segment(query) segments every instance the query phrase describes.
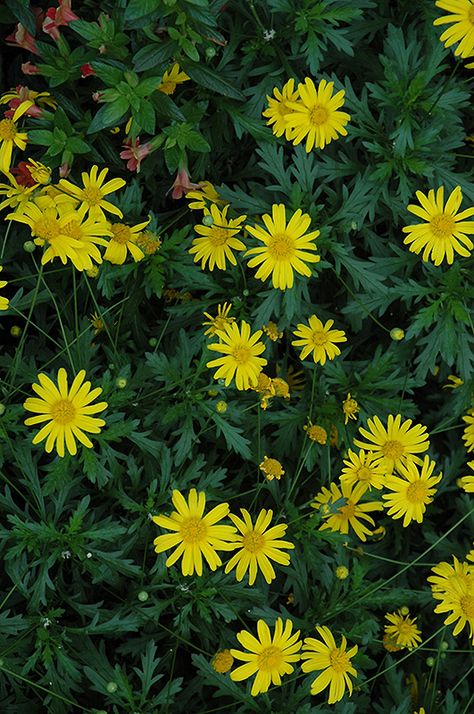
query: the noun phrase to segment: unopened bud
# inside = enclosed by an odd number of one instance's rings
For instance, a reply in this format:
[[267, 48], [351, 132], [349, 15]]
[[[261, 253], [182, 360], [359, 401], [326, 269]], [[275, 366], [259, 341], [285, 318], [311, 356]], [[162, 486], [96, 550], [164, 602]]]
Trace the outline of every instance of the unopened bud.
[[120, 389], [124, 389], [127, 385], [127, 379], [123, 377], [120, 377], [116, 379], [115, 383], [117, 388]]
[[228, 406], [226, 402], [222, 400], [220, 401], [218, 401], [216, 405], [216, 411], [219, 413], [225, 413], [227, 410]]
[[205, 215], [202, 219], [202, 223], [204, 226], [211, 227], [213, 224], [213, 217], [210, 215]]
[[106, 688], [107, 692], [111, 693], [115, 693], [116, 692], [118, 688], [117, 684], [113, 681], [111, 681], [107, 683]]
[[17, 338], [21, 336], [22, 330], [20, 326], [15, 325], [10, 329], [10, 333], [12, 337], [16, 337]]
[[390, 336], [392, 340], [396, 341], [400, 341], [404, 339], [405, 335], [405, 332], [400, 328], [393, 328], [390, 332]]
[[25, 241], [23, 244], [23, 248], [25, 252], [30, 253], [34, 252], [34, 251], [36, 247], [35, 243], [32, 241]]
[[138, 596], [137, 596], [140, 602], [145, 602], [148, 600], [149, 596], [147, 592], [143, 590], [138, 593]]

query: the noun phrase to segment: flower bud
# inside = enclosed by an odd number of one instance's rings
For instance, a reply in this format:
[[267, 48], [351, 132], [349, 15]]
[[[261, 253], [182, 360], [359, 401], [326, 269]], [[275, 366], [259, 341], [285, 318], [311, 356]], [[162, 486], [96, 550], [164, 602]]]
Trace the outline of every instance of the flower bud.
[[30, 241], [25, 241], [23, 244], [23, 248], [25, 252], [30, 253], [34, 252], [36, 246], [34, 242], [29, 240]]
[[158, 344], [158, 339], [153, 337], [148, 340], [148, 345], [153, 348]]
[[117, 682], [111, 681], [107, 683], [106, 688], [107, 692], [111, 693], [112, 694], [116, 692], [118, 688], [118, 687], [116, 683]]
[[426, 661], [426, 665], [429, 667], [433, 667], [435, 664], [435, 658], [430, 656], [431, 657], [427, 657]]
[[93, 279], [97, 277], [99, 273], [99, 269], [97, 266], [93, 265], [91, 268], [86, 270], [86, 272], [87, 276]]
[[225, 413], [227, 410], [228, 406], [226, 402], [222, 400], [221, 400], [217, 402], [216, 407], [216, 411], [219, 413]]
[[16, 337], [17, 338], [21, 336], [22, 330], [20, 326], [15, 325], [10, 329], [10, 333], [12, 337]]
[[1, 416], [5, 413], [6, 409], [5, 405], [2, 403], [0, 403], [0, 416]]
[[204, 226], [211, 227], [213, 224], [213, 219], [211, 215], [204, 215], [202, 219], [202, 223]]
[[400, 328], [393, 328], [390, 332], [390, 336], [392, 340], [396, 341], [400, 341], [404, 339], [405, 335], [405, 332]]
[[137, 596], [140, 602], [146, 602], [149, 598], [149, 596], [147, 592], [143, 590], [144, 591], [140, 591]]

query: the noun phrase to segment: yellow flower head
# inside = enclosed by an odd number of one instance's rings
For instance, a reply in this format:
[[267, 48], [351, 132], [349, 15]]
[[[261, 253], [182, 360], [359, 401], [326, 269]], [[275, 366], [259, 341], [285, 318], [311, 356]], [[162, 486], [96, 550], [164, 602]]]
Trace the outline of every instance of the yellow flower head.
[[234, 658], [245, 661], [245, 664], [232, 671], [230, 676], [233, 681], [242, 681], [256, 674], [251, 691], [252, 696], [267, 692], [271, 684], [279, 686], [281, 682], [281, 677], [294, 671], [293, 663], [299, 661], [300, 657], [299, 651], [302, 644], [299, 638], [300, 630], [292, 634], [293, 623], [287, 618], [284, 628], [282, 618], [277, 618], [273, 638], [267, 624], [261, 618], [257, 623], [258, 639], [244, 629], [237, 634], [237, 639], [247, 652], [231, 649], [231, 653]]
[[224, 200], [220, 199], [219, 195], [212, 183], [208, 181], [201, 181], [199, 184], [199, 188], [186, 192], [186, 199], [192, 199], [188, 206], [191, 210], [203, 210], [213, 204], [220, 206], [228, 205]]
[[[3, 311], [8, 309], [9, 305], [9, 301], [6, 297], [0, 296], [0, 311]], [[0, 289], [5, 287], [8, 284], [7, 281], [1, 280], [0, 281]], [[0, 266], [0, 273], [3, 269], [3, 266]]]
[[428, 504], [432, 503], [433, 497], [436, 492], [436, 486], [442, 478], [442, 473], [432, 476], [436, 463], [430, 460], [429, 456], [425, 456], [420, 472], [418, 467], [414, 462], [409, 462], [405, 465], [399, 463], [398, 470], [402, 477], [392, 475], [387, 478], [385, 486], [391, 492], [382, 496], [386, 502], [387, 514], [395, 519], [403, 518], [403, 527], [407, 527], [413, 520], [421, 523]]
[[57, 385], [45, 374], [38, 374], [39, 385], [35, 383], [31, 386], [39, 398], [31, 397], [26, 400], [23, 406], [28, 411], [34, 412], [37, 416], [29, 417], [24, 422], [28, 426], [47, 422], [33, 438], [33, 444], [37, 444], [46, 439], [45, 449], [48, 454], [55, 448], [59, 457], [64, 457], [66, 449], [72, 456], [77, 453], [76, 439], [83, 445], [91, 449], [93, 445], [86, 433], [99, 434], [106, 421], [102, 419], [91, 416], [107, 408], [107, 402], [92, 403], [102, 392], [101, 388], [92, 389], [89, 381], [83, 382], [86, 375], [85, 370], [81, 370], [74, 379], [69, 389], [66, 369], [60, 367], [57, 377]]
[[263, 332], [268, 336], [271, 341], [276, 342], [283, 337], [283, 332], [278, 330], [277, 324], [272, 321], [267, 322], [269, 323], [262, 327]]
[[196, 225], [195, 230], [201, 237], [193, 239], [189, 253], [194, 256], [194, 262], [201, 262], [201, 269], [205, 269], [207, 262], [211, 271], [216, 267], [222, 270], [226, 270], [226, 259], [234, 266], [237, 262], [232, 250], [244, 251], [246, 247], [244, 243], [235, 237], [239, 232], [247, 216], [243, 215], [235, 219], [227, 219], [228, 205], [221, 210], [215, 205], [211, 205], [210, 209], [204, 209], [204, 214], [212, 219], [211, 225]]
[[18, 131], [16, 123], [21, 116], [26, 112], [30, 105], [28, 102], [22, 102], [15, 111], [12, 118], [5, 118], [0, 121], [0, 171], [6, 174], [8, 174], [10, 168], [13, 148], [15, 146], [22, 151], [25, 150], [28, 137], [26, 133]]
[[358, 651], [356, 644], [348, 650], [346, 637], [342, 636], [341, 645], [337, 646], [333, 635], [327, 626], [316, 626], [316, 631], [321, 639], [311, 638], [305, 638], [301, 658], [305, 660], [302, 664], [302, 672], [322, 671], [311, 684], [311, 694], [316, 695], [329, 686], [328, 704], [334, 704], [342, 699], [347, 687], [350, 697], [353, 687], [350, 676], [357, 677], [357, 672], [351, 664], [351, 659]]
[[103, 318], [96, 313], [93, 313], [90, 318], [90, 323], [91, 325], [94, 329], [94, 334], [96, 335], [101, 332], [105, 330], [105, 324]]
[[281, 463], [277, 459], [270, 458], [265, 455], [263, 462], [260, 463], [259, 468], [266, 476], [267, 480], [271, 481], [275, 478], [280, 480], [282, 475], [286, 472], [284, 471]]
[[311, 504], [314, 509], [319, 509], [325, 521], [319, 530], [329, 529], [334, 532], [338, 531], [343, 534], [347, 534], [350, 526], [362, 541], [366, 541], [367, 535], [372, 535], [372, 531], [361, 521], [368, 522], [372, 527], [376, 524], [367, 512], [384, 510], [381, 501], [373, 501], [366, 503], [359, 503], [366, 490], [365, 484], [357, 483], [354, 488], [346, 483], [342, 482], [339, 487], [336, 483], [331, 482], [329, 488], [323, 487]]
[[129, 251], [134, 261], [138, 262], [144, 258], [145, 254], [141, 248], [137, 245], [137, 238], [141, 232], [149, 223], [150, 219], [132, 227], [122, 223], [109, 223], [108, 226], [112, 235], [104, 254], [104, 259], [114, 264], [123, 264], [127, 257]]
[[[470, 474], [463, 477], [458, 480], [458, 485], [463, 488], [466, 493], [474, 493], [474, 474]], [[469, 461], [471, 462], [467, 462], [467, 466], [474, 472], [474, 461]]]
[[225, 673], [229, 671], [233, 665], [234, 659], [229, 649], [225, 649], [216, 653], [213, 658], [211, 663], [214, 670], [219, 673]]
[[258, 356], [264, 352], [265, 346], [259, 340], [262, 334], [261, 329], [251, 334], [250, 326], [243, 320], [240, 329], [236, 323], [225, 325], [224, 330], [218, 331], [216, 335], [220, 341], [207, 346], [209, 350], [220, 352], [224, 355], [208, 362], [206, 366], [210, 368], [216, 367], [218, 368], [214, 375], [215, 379], [225, 378], [225, 386], [229, 385], [235, 375], [235, 383], [238, 390], [246, 390], [257, 384], [258, 376], [267, 360]]
[[356, 420], [357, 418], [357, 414], [360, 410], [358, 403], [354, 398], [352, 398], [350, 393], [348, 393], [346, 398], [343, 402], [342, 406], [343, 412], [345, 416], [345, 424], [347, 425], [349, 419]]
[[410, 418], [402, 423], [401, 414], [394, 416], [389, 414], [386, 427], [381, 421], [377, 415], [368, 420], [368, 430], [360, 427], [358, 432], [367, 440], [354, 439], [354, 444], [359, 447], [368, 451], [381, 458], [388, 474], [392, 473], [393, 469], [399, 470], [399, 466], [411, 462], [421, 464], [422, 460], [416, 455], [428, 450], [430, 442], [426, 427], [418, 424], [414, 424]]
[[349, 575], [349, 571], [347, 567], [343, 565], [341, 565], [336, 567], [335, 574], [337, 578], [341, 580], [345, 580]]
[[203, 326], [209, 326], [207, 330], [203, 333], [206, 335], [213, 336], [219, 331], [223, 331], [226, 325], [230, 325], [235, 321], [236, 317], [229, 317], [229, 313], [232, 308], [232, 303], [226, 303], [217, 305], [217, 315], [213, 316], [206, 312], [203, 313], [207, 320], [203, 322]]
[[229, 503], [223, 503], [215, 507], [208, 513], [204, 515], [206, 500], [205, 493], [192, 488], [189, 492], [187, 501], [179, 490], [173, 490], [172, 501], [176, 509], [170, 516], [159, 515], [151, 518], [156, 524], [173, 532], [168, 534], [158, 536], [154, 541], [155, 551], [160, 553], [171, 548], [176, 548], [167, 559], [166, 566], [170, 567], [182, 556], [181, 568], [183, 575], [202, 575], [202, 557], [204, 557], [213, 572], [222, 562], [216, 551], [221, 550], [229, 550], [233, 548], [231, 541], [235, 539], [236, 529], [232, 526], [217, 524], [229, 514]]
[[280, 397], [286, 399], [290, 399], [290, 394], [289, 385], [286, 381], [279, 377], [272, 378], [272, 385], [275, 397]]
[[281, 91], [275, 87], [273, 91], [274, 97], [267, 96], [268, 107], [262, 113], [264, 117], [268, 119], [267, 124], [272, 127], [272, 131], [275, 136], [279, 137], [285, 134], [285, 139], [292, 139], [294, 134], [294, 130], [289, 128], [286, 117], [295, 111], [290, 107], [289, 102], [298, 102], [299, 98], [299, 94], [298, 89], [295, 90], [295, 82], [293, 78], [286, 82]]
[[474, 411], [472, 409], [468, 411], [467, 415], [463, 416], [463, 420], [467, 425], [464, 429], [462, 438], [465, 443], [465, 447], [468, 453], [472, 452], [474, 449]]
[[10, 184], [0, 183], [0, 196], [5, 196], [5, 198], [0, 204], [0, 210], [8, 207], [15, 210], [12, 212], [21, 214], [25, 205], [31, 200], [31, 194], [36, 190], [36, 186], [31, 186], [29, 187], [18, 184], [16, 180], [12, 174], [7, 174]]
[[455, 43], [459, 43], [454, 54], [464, 59], [471, 57], [474, 53], [474, 4], [472, 0], [437, 0], [435, 4], [439, 8], [450, 13], [435, 19], [433, 23], [435, 26], [448, 24], [449, 26], [442, 34], [440, 38], [445, 47], [450, 47]]
[[421, 642], [421, 632], [416, 625], [416, 618], [410, 618], [409, 614], [403, 614], [400, 609], [398, 612], [388, 613], [384, 616], [389, 624], [385, 625], [384, 630], [386, 638], [399, 649], [405, 648], [411, 650]]
[[474, 214], [474, 208], [470, 208], [458, 213], [462, 200], [461, 188], [457, 186], [451, 194], [444, 206], [444, 187], [440, 187], [437, 192], [430, 190], [427, 196], [420, 191], [415, 192], [421, 206], [409, 205], [406, 209], [423, 220], [424, 222], [403, 227], [403, 232], [408, 234], [403, 243], [410, 246], [408, 250], [419, 255], [423, 250], [422, 260], [426, 262], [431, 259], [437, 267], [445, 260], [449, 264], [453, 264], [455, 252], [464, 257], [470, 257], [474, 244], [465, 234], [474, 234], [474, 221], [465, 220]]
[[52, 170], [48, 167], [41, 163], [29, 158], [27, 164], [31, 177], [37, 184], [41, 185], [45, 185], [50, 183]]
[[323, 325], [320, 319], [314, 315], [309, 318], [309, 326], [302, 323], [297, 325], [297, 328], [293, 334], [300, 339], [292, 341], [293, 346], [303, 347], [300, 357], [302, 361], [312, 353], [314, 362], [324, 365], [327, 359], [332, 360], [342, 353], [336, 343], [346, 342], [347, 338], [343, 330], [331, 330], [334, 320], [329, 320]]
[[168, 95], [173, 94], [176, 89], [177, 85], [190, 80], [190, 77], [185, 72], [180, 70], [179, 64], [175, 63], [169, 69], [164, 72], [161, 82], [157, 88], [157, 90]]
[[88, 209], [90, 216], [99, 219], [105, 220], [105, 211], [122, 218], [123, 214], [115, 205], [105, 199], [106, 196], [122, 188], [126, 183], [122, 178], [115, 178], [105, 183], [104, 182], [108, 172], [108, 168], [104, 168], [98, 175], [98, 165], [93, 165], [89, 174], [86, 172], [82, 172], [83, 187], [79, 188], [69, 181], [65, 179], [61, 179], [58, 184], [59, 188], [77, 200]]
[[307, 425], [304, 426], [303, 429], [306, 433], [309, 439], [324, 446], [327, 442], [328, 435], [326, 429], [319, 425], [312, 423], [310, 419]]
[[469, 625], [470, 635], [472, 644], [474, 645], [474, 572], [470, 570], [464, 582], [458, 581], [452, 581], [451, 588], [441, 595], [439, 604], [435, 608], [435, 613], [448, 613], [447, 617], [444, 621], [444, 625], [450, 625], [456, 622], [453, 632], [454, 637], [460, 633], [466, 625]]
[[443, 599], [448, 598], [453, 595], [462, 590], [468, 589], [472, 584], [472, 576], [473, 574], [471, 566], [466, 562], [461, 562], [453, 555], [453, 565], [444, 561], [438, 564], [432, 568], [433, 575], [429, 576], [427, 579], [431, 586], [432, 590], [432, 595], [434, 599]]
[[314, 147], [322, 149], [339, 135], [346, 136], [347, 132], [345, 125], [350, 121], [350, 115], [340, 110], [344, 103], [345, 90], [341, 90], [333, 95], [334, 82], [328, 82], [323, 79], [316, 88], [312, 79], [307, 77], [304, 82], [297, 85], [301, 101], [295, 102], [289, 100], [288, 105], [292, 113], [285, 115], [284, 119], [288, 128], [292, 132], [291, 137], [294, 145], [298, 145], [306, 138], [306, 152], [309, 153]]
[[286, 553], [281, 549], [294, 549], [294, 544], [280, 539], [286, 534], [287, 524], [280, 524], [269, 528], [273, 514], [272, 510], [261, 509], [254, 526], [251, 517], [247, 510], [241, 508], [242, 519], [230, 513], [231, 519], [239, 531], [234, 543], [233, 548], [238, 550], [226, 565], [225, 573], [229, 572], [236, 566], [236, 578], [240, 582], [248, 570], [249, 574], [249, 585], [253, 585], [260, 569], [267, 583], [271, 583], [276, 577], [271, 560], [285, 566], [290, 563], [290, 555]]
[[162, 244], [162, 242], [159, 236], [153, 232], [149, 230], [145, 230], [137, 234], [133, 240], [140, 250], [146, 255], [153, 255], [158, 252]]
[[361, 450], [357, 453], [349, 449], [347, 457], [344, 461], [345, 466], [342, 470], [340, 480], [354, 487], [358, 483], [365, 485], [366, 490], [371, 490], [371, 488], [380, 489], [385, 485], [385, 469], [380, 459], [372, 453]]
[[273, 204], [272, 209], [272, 216], [266, 214], [262, 216], [265, 228], [246, 225], [247, 231], [264, 245], [247, 250], [246, 256], [255, 255], [248, 263], [250, 268], [260, 266], [254, 276], [265, 282], [271, 274], [273, 287], [282, 290], [293, 287], [294, 281], [294, 271], [306, 277], [311, 277], [311, 270], [305, 263], [316, 263], [320, 261], [320, 256], [315, 254], [317, 249], [314, 241], [320, 234], [319, 230], [307, 233], [311, 220], [310, 216], [298, 209], [287, 224], [285, 208], [284, 204]]

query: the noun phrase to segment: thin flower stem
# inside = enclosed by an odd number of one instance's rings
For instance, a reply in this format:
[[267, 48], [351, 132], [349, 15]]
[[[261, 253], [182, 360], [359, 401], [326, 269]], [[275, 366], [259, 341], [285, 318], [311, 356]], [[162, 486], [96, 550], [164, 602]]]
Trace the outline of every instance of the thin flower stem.
[[4, 255], [5, 250], [8, 237], [11, 227], [12, 223], [11, 219], [8, 223], [5, 233], [5, 234], [0, 255], [0, 260], [2, 260]]
[[0, 671], [24, 682], [29, 686], [47, 693], [50, 696], [60, 700], [72, 706], [76, 709], [86, 712], [93, 712], [95, 709], [86, 708], [79, 704], [51, 690], [46, 688], [15, 672], [7, 668], [2, 664], [0, 664]]

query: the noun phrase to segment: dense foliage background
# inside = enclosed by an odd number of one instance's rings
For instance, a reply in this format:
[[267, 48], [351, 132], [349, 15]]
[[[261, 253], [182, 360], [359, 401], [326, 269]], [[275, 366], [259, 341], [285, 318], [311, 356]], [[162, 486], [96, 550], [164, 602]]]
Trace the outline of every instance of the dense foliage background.
[[[46, 11], [50, 4], [7, 0], [0, 10], [1, 33], [7, 37], [19, 21], [35, 39], [37, 53], [5, 44], [1, 81], [5, 92], [19, 84], [52, 94], [59, 106], [23, 120], [29, 139], [26, 152], [16, 152], [15, 161], [32, 157], [75, 182], [94, 164], [127, 181], [114, 199], [132, 226], [151, 217], [150, 228], [162, 239], [160, 250], [137, 263], [102, 264], [95, 279], [55, 260], [39, 270], [41, 249], [31, 252], [29, 229], [2, 216], [0, 249], [10, 308], [0, 316], [1, 431], [0, 552], [5, 565], [0, 578], [0, 708], [8, 714], [24, 712], [261, 712], [410, 714], [424, 705], [427, 714], [468, 714], [474, 706], [468, 677], [474, 666], [467, 630], [455, 638], [438, 613], [426, 580], [431, 566], [454, 555], [462, 560], [472, 546], [474, 523], [473, 499], [455, 484], [467, 472], [462, 417], [472, 405], [474, 349], [472, 256], [436, 267], [404, 247], [402, 228], [413, 221], [406, 209], [418, 190], [462, 187], [465, 208], [473, 205], [471, 70], [440, 42], [435, 2], [349, 0], [232, 0], [78, 0], [71, 8], [80, 19], [61, 27], [57, 40], [41, 30], [34, 8]], [[383, 513], [374, 514], [382, 532], [362, 545], [355, 535], [319, 530], [321, 516], [308, 505], [321, 486], [337, 479], [358, 427], [376, 414], [384, 421], [390, 412], [426, 425], [431, 438], [430, 453], [444, 476], [422, 523], [404, 527]], [[171, 511], [171, 489], [187, 490], [204, 490], [211, 506], [226, 500], [233, 510], [271, 508], [296, 547], [269, 587], [260, 575], [253, 587], [220, 570], [186, 578], [152, 549], [159, 530], [149, 516]], [[237, 217], [245, 213], [252, 224], [276, 202], [308, 213], [321, 234], [316, 243], [322, 260], [290, 290], [280, 291], [258, 280], [242, 259], [224, 271], [202, 270], [188, 252], [203, 212], [193, 210], [174, 180], [180, 169], [194, 182], [209, 180]], [[311, 677], [297, 672], [262, 696], [252, 698], [249, 687], [213, 670], [211, 659], [218, 650], [236, 646], [235, 632], [254, 629], [259, 617], [272, 624], [278, 615], [289, 618], [308, 636], [320, 622], [358, 645], [356, 692], [332, 707], [308, 693]], [[54, 376], [62, 366], [72, 374], [83, 368], [108, 403], [105, 428], [94, 439], [94, 447], [63, 458], [32, 444], [33, 430], [25, 426], [23, 403], [40, 371]], [[256, 330], [273, 319], [284, 336], [275, 343], [265, 337], [268, 375], [289, 379], [291, 399], [276, 398], [262, 411], [258, 395], [214, 381], [202, 314], [226, 302]], [[346, 91], [347, 136], [310, 153], [274, 136], [261, 115], [274, 88], [308, 76], [331, 80]], [[348, 334], [340, 357], [322, 367], [300, 359], [292, 344], [292, 330], [314, 312]], [[406, 605], [417, 618], [424, 642], [414, 650], [388, 653], [382, 645], [384, 614]], [[119, 156], [127, 137], [154, 146], [136, 173]], [[174, 61], [190, 76], [171, 95], [154, 90]], [[311, 442], [303, 429], [309, 420], [337, 434], [337, 444]], [[265, 454], [281, 461], [286, 475], [269, 482], [258, 468]], [[360, 405], [358, 419], [345, 424], [342, 402], [350, 391]], [[455, 389], [443, 389], [452, 373], [464, 382]], [[39, 71], [26, 77], [20, 66], [28, 61]], [[346, 580], [335, 577], [340, 564], [350, 571]], [[94, 314], [106, 326], [97, 333], [90, 315]], [[300, 390], [290, 376], [301, 368]]]

